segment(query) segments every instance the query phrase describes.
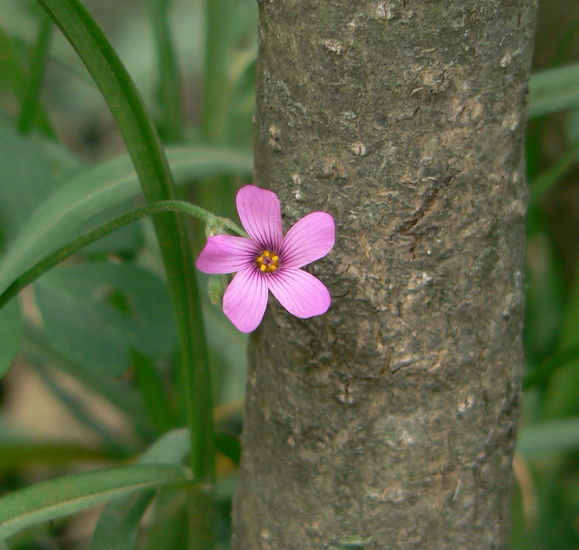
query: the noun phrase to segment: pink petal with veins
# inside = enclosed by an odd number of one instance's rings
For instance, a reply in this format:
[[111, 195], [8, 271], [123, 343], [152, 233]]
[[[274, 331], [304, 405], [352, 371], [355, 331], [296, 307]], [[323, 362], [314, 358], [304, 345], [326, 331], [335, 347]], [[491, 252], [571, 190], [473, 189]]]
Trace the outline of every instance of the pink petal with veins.
[[259, 251], [257, 245], [249, 239], [242, 237], [226, 235], [215, 235], [209, 237], [205, 246], [201, 252], [197, 260], [196, 265], [199, 270], [211, 274], [223, 274], [236, 272], [254, 262], [257, 254]]
[[251, 237], [260, 247], [277, 252], [282, 242], [282, 225], [280, 203], [275, 193], [252, 185], [243, 186], [238, 192], [236, 199], [237, 210], [243, 227]]
[[251, 332], [257, 328], [263, 318], [267, 304], [268, 298], [268, 289], [263, 274], [258, 271], [254, 265], [243, 269], [237, 273], [227, 288], [223, 297], [223, 311], [239, 331], [246, 332]]
[[330, 293], [321, 281], [306, 271], [294, 268], [283, 268], [278, 272], [269, 274], [265, 279], [270, 290], [284, 308], [294, 315], [301, 318], [307, 318], [325, 313], [329, 308], [331, 301]]
[[323, 212], [312, 212], [299, 220], [291, 227], [283, 239], [279, 254], [285, 267], [301, 267], [321, 258], [328, 254], [335, 242], [335, 226], [333, 218], [330, 214]]

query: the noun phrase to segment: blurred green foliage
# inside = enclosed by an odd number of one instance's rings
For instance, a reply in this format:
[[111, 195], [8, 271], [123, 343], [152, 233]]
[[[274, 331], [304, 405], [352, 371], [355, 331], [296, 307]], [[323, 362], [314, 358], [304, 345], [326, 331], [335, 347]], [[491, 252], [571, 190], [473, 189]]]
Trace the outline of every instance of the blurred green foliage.
[[[8, 394], [19, 382], [18, 367], [7, 372], [0, 390], [0, 490], [12, 490], [89, 465], [119, 466], [148, 448], [139, 463], [154, 465], [162, 448], [166, 464], [181, 462], [186, 438], [177, 428], [186, 424], [174, 323], [160, 256], [150, 221], [117, 231], [84, 251], [71, 262], [50, 272], [0, 311], [0, 376], [14, 361], [32, 366], [24, 376], [35, 377], [90, 437], [77, 441], [62, 433], [58, 440], [22, 431], [13, 420]], [[530, 87], [530, 118], [527, 139], [527, 164], [531, 195], [528, 214], [527, 285], [525, 332], [526, 359], [522, 419], [515, 463], [513, 550], [571, 550], [579, 547], [579, 270], [577, 266], [579, 189], [579, 15], [572, 0], [562, 0], [541, 10], [537, 38], [536, 69]], [[58, 32], [50, 33], [45, 17], [32, 1], [0, 0], [0, 291], [47, 252], [102, 221], [104, 214], [122, 213], [135, 204], [138, 188], [116, 127], [102, 99], [74, 51]], [[232, 191], [250, 178], [257, 33], [255, 0], [147, 0], [121, 3], [110, 0], [84, 2], [107, 34], [138, 86], [164, 140], [181, 197], [226, 216], [232, 215]], [[204, 303], [213, 378], [219, 452], [217, 496], [219, 549], [229, 548], [231, 499], [234, 488], [246, 364], [246, 337], [231, 327], [216, 304]], [[154, 493], [132, 494], [124, 481], [122, 500], [105, 508], [90, 548], [126, 548], [138, 537], [139, 549], [183, 549], [186, 503], [180, 491], [160, 489], [146, 521], [136, 530]], [[10, 550], [87, 547], [86, 535], [75, 535], [75, 519], [65, 518], [27, 528], [4, 543]], [[86, 395], [97, 395], [121, 419], [116, 427], [95, 411]], [[93, 479], [80, 477], [76, 488], [92, 487]], [[167, 469], [178, 480], [183, 472]], [[84, 392], [71, 391], [71, 381]], [[137, 476], [154, 470], [135, 470]], [[74, 500], [76, 493], [61, 493]]]
[[527, 175], [531, 193], [527, 219], [527, 284], [524, 338], [526, 360], [521, 423], [515, 465], [518, 483], [515, 490], [513, 550], [571, 550], [579, 547], [579, 269], [577, 261], [579, 248], [579, 16], [579, 5], [559, 0], [540, 7], [535, 46], [534, 70], [530, 88], [530, 118], [527, 131]]

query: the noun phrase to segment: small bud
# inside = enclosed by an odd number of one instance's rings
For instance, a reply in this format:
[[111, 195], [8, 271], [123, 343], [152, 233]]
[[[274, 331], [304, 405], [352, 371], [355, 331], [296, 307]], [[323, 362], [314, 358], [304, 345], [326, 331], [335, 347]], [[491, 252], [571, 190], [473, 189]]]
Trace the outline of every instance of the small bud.
[[212, 304], [216, 304], [221, 301], [227, 284], [226, 277], [223, 275], [210, 275], [208, 285], [208, 290], [209, 298]]
[[206, 236], [208, 237], [219, 234], [227, 233], [226, 227], [224, 221], [219, 217], [216, 216], [206, 221], [205, 230]]

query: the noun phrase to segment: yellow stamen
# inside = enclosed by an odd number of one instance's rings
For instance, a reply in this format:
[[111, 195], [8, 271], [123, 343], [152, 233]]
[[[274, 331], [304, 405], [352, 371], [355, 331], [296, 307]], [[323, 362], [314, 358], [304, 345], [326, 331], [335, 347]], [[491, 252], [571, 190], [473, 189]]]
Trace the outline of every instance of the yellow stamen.
[[271, 272], [276, 271], [279, 267], [279, 256], [271, 251], [266, 249], [261, 252], [256, 258], [256, 262], [257, 266], [261, 272]]

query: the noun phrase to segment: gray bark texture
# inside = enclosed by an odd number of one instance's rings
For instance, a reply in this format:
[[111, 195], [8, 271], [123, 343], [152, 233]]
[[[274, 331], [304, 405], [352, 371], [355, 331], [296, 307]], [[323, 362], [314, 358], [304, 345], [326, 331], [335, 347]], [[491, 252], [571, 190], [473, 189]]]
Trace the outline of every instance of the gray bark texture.
[[281, 199], [285, 229], [310, 210], [326, 210], [335, 216], [338, 238], [330, 255], [308, 268], [329, 286], [333, 300], [328, 314], [308, 320], [294, 319], [272, 299], [264, 321], [251, 340], [241, 474], [234, 504], [234, 550], [381, 549], [493, 549], [509, 547], [513, 447], [518, 413], [522, 359], [524, 217], [526, 200], [523, 141], [528, 81], [536, 7], [535, 0], [261, 0], [259, 8], [255, 184], [275, 190]]

